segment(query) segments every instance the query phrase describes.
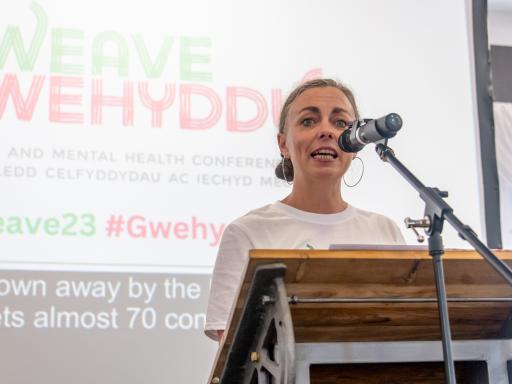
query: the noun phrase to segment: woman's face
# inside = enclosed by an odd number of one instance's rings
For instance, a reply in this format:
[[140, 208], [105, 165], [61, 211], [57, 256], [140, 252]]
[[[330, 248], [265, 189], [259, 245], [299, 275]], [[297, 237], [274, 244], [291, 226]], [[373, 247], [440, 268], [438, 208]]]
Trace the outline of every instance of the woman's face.
[[291, 159], [294, 169], [294, 180], [305, 178], [313, 179], [320, 178], [330, 178], [339, 181], [348, 168], [352, 159], [356, 155], [341, 151], [337, 143], [339, 136], [355, 118], [353, 107], [344, 93], [338, 89], [333, 87], [310, 88], [296, 98], [290, 107], [286, 121], [285, 134], [278, 134], [278, 141], [282, 155]]

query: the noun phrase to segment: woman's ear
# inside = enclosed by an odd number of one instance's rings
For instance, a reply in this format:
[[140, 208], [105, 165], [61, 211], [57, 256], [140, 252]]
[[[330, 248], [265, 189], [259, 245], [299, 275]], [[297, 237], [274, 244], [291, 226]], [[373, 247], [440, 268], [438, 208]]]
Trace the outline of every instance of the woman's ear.
[[288, 150], [286, 146], [286, 138], [285, 134], [281, 133], [278, 133], [277, 136], [278, 145], [281, 153], [285, 158], [289, 158], [289, 154]]

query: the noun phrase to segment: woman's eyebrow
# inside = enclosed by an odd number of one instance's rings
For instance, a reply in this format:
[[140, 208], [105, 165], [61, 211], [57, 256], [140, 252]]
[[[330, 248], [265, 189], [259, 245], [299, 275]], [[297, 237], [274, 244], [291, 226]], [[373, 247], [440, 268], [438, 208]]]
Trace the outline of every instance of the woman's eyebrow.
[[305, 111], [307, 111], [320, 114], [320, 109], [318, 107], [312, 106], [302, 108], [299, 112], [299, 114]]
[[[306, 112], [310, 112], [318, 114], [322, 114], [319, 108], [315, 106], [308, 106], [303, 108], [297, 113], [300, 114], [306, 111]], [[350, 115], [350, 113], [347, 109], [340, 107], [334, 107], [331, 112], [331, 115], [345, 113], [349, 115]]]
[[343, 108], [339, 107], [334, 107], [332, 111], [331, 110], [331, 114], [336, 114], [345, 113], [350, 114], [349, 111]]

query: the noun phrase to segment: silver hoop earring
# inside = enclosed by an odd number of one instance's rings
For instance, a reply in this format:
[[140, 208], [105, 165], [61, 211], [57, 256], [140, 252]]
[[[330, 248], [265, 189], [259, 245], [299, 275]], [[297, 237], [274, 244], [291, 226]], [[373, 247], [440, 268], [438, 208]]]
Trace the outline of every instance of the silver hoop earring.
[[286, 176], [285, 165], [285, 159], [287, 159], [283, 156], [282, 158], [281, 165], [284, 179], [288, 185], [292, 185], [293, 183], [293, 182], [288, 180]]
[[365, 169], [363, 160], [358, 156], [357, 155], [354, 159], [354, 160], [357, 159], [361, 162], [362, 169], [360, 177], [358, 178], [356, 183], [352, 184], [348, 184], [345, 179], [345, 175], [342, 176], [344, 184], [348, 187], [354, 187], [358, 185], [362, 179], [364, 174]]

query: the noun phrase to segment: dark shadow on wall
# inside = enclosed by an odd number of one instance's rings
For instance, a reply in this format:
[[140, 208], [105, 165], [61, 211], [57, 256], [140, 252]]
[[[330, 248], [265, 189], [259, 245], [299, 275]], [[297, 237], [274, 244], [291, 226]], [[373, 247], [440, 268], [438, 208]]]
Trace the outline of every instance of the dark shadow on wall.
[[504, 46], [491, 46], [491, 66], [493, 90], [493, 98], [495, 102], [505, 102], [512, 103], [512, 47]]

